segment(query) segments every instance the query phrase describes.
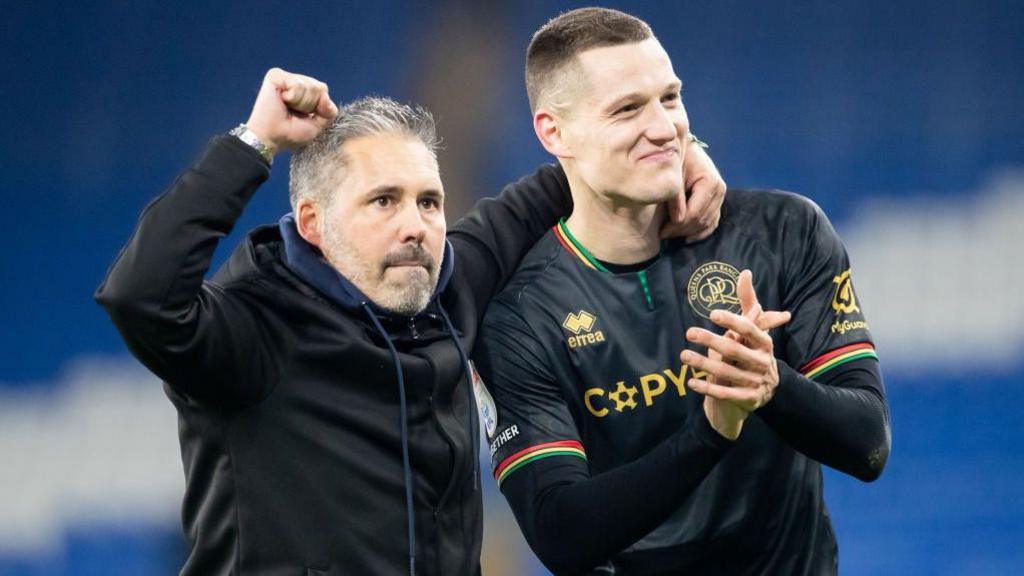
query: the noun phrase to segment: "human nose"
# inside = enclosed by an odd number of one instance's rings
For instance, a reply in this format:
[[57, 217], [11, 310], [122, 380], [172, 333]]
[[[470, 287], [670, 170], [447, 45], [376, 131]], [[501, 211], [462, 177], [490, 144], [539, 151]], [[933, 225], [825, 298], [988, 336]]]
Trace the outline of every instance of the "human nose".
[[672, 140], [679, 136], [680, 132], [680, 128], [679, 123], [673, 115], [672, 111], [668, 109], [663, 105], [649, 106], [648, 109], [652, 111], [651, 116], [648, 120], [647, 137], [653, 142], [664, 142]]
[[401, 211], [399, 216], [400, 220], [400, 239], [402, 243], [411, 242], [421, 243], [424, 240], [426, 232], [426, 224], [420, 211], [416, 205], [413, 203], [404, 207]]

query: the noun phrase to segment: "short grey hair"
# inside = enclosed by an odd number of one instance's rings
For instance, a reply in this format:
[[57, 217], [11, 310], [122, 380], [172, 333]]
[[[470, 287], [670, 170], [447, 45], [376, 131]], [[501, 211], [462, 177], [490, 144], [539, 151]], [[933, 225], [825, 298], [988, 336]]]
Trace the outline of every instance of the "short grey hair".
[[341, 147], [351, 139], [380, 134], [400, 134], [419, 139], [435, 157], [439, 143], [434, 119], [431, 113], [422, 107], [402, 104], [385, 97], [363, 97], [341, 107], [335, 119], [312, 140], [294, 152], [291, 158], [289, 192], [291, 206], [294, 211], [300, 198], [308, 198], [329, 205], [333, 188], [340, 178], [347, 162]]

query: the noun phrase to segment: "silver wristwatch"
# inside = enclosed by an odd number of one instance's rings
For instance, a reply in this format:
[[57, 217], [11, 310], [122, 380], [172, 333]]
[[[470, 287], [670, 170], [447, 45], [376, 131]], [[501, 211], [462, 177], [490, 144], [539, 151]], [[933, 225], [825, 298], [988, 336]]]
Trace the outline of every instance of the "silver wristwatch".
[[273, 155], [270, 150], [256, 134], [249, 129], [245, 123], [242, 123], [228, 133], [238, 138], [243, 142], [254, 148], [270, 165], [273, 159]]

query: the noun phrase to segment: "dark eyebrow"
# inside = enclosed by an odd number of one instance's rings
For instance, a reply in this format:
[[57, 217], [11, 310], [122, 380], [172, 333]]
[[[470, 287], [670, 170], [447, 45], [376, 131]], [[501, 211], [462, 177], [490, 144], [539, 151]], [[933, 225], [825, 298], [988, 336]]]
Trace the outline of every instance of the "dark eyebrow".
[[[371, 199], [380, 196], [400, 196], [405, 192], [401, 186], [384, 184], [376, 187], [367, 192], [363, 198]], [[432, 188], [428, 188], [417, 193], [417, 196], [430, 196], [441, 200], [445, 197], [442, 191]]]
[[[627, 102], [635, 100], [644, 97], [643, 93], [639, 92], [630, 92], [632, 93], [625, 94], [612, 101], [605, 109], [608, 112], [613, 112], [619, 108]], [[682, 81], [677, 78], [665, 86], [664, 90], [670, 90], [676, 92], [681, 92], [682, 88]]]
[[367, 193], [367, 196], [375, 196], [379, 194], [393, 194], [401, 192], [401, 187], [397, 187], [392, 184], [380, 184], [382, 185], [374, 189]]
[[612, 101], [605, 109], [607, 111], [612, 113], [628, 102], [635, 100], [642, 97], [642, 94], [638, 92], [630, 92], [632, 93], [625, 94]]
[[380, 185], [367, 192], [364, 196], [370, 198], [385, 195], [390, 195], [401, 194], [403, 188], [393, 185]]
[[441, 191], [436, 189], [430, 188], [431, 189], [426, 189], [419, 192], [419, 195], [424, 196], [424, 195], [442, 199], [444, 198], [444, 193]]

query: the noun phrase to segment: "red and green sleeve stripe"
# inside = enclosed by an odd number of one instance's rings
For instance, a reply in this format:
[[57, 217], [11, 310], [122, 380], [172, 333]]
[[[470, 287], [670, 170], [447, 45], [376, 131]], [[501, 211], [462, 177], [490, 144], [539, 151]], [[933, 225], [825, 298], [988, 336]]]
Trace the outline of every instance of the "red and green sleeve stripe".
[[504, 459], [494, 470], [494, 476], [499, 486], [511, 473], [532, 462], [545, 458], [556, 456], [570, 456], [587, 460], [586, 454], [581, 443], [577, 441], [556, 441], [537, 445], [519, 451]]
[[803, 375], [812, 379], [848, 362], [864, 358], [870, 358], [879, 359], [871, 343], [863, 342], [842, 347], [826, 353], [805, 364], [800, 370]]

